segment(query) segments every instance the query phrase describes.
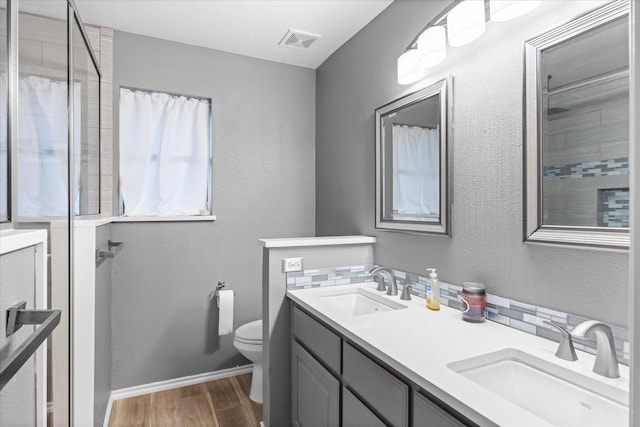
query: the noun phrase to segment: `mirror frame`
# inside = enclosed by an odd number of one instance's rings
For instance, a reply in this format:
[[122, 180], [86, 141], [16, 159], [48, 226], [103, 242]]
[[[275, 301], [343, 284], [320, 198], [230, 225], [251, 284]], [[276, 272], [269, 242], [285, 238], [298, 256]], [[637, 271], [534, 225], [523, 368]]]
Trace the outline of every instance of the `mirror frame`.
[[540, 173], [542, 157], [541, 129], [542, 105], [538, 79], [540, 75], [542, 50], [551, 47], [594, 28], [629, 14], [629, 1], [619, 0], [600, 7], [525, 42], [524, 47], [524, 109], [523, 113], [524, 127], [524, 241], [582, 247], [621, 250], [628, 250], [630, 241], [629, 228], [615, 228], [548, 225], [542, 224], [542, 177]]
[[[376, 229], [434, 234], [451, 236], [451, 206], [452, 197], [450, 172], [451, 168], [451, 133], [450, 123], [452, 104], [452, 77], [450, 76], [425, 88], [402, 97], [380, 107], [375, 110], [376, 178], [375, 190], [376, 194], [375, 200], [376, 206], [375, 210], [376, 220], [375, 225]], [[383, 173], [382, 142], [383, 144], [382, 132], [383, 118], [390, 113], [400, 110], [405, 107], [415, 104], [434, 95], [440, 95], [440, 193], [440, 217], [438, 222], [424, 222], [389, 220], [384, 218]]]

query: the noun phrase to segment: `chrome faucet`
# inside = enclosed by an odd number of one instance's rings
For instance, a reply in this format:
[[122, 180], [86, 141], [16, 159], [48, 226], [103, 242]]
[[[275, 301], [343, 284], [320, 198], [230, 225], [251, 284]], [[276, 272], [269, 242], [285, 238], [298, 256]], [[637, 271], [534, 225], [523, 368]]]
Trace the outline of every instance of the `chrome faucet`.
[[583, 338], [589, 338], [595, 335], [597, 348], [596, 349], [596, 357], [593, 369], [593, 372], [609, 378], [619, 378], [619, 373], [618, 364], [612, 331], [609, 326], [601, 322], [593, 320], [589, 320], [582, 323], [573, 328], [571, 333], [574, 337]]
[[[393, 271], [387, 267], [377, 267], [368, 272], [373, 276], [379, 275], [384, 278], [385, 275], [389, 283], [387, 290], [386, 295], [394, 296], [398, 295], [397, 285]], [[379, 285], [378, 290], [384, 291], [384, 285], [381, 290]]]
[[561, 335], [560, 339], [559, 346], [555, 354], [555, 356], [561, 359], [569, 361], [577, 361], [577, 356], [573, 344], [572, 340], [571, 335], [565, 328], [553, 321], [543, 320], [544, 323], [555, 328], [559, 331]]

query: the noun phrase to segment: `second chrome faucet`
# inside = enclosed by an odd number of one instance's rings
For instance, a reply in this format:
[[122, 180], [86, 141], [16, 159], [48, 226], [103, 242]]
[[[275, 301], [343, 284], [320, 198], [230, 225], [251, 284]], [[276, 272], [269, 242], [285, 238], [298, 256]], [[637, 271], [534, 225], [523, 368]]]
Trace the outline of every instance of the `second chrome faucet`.
[[555, 355], [564, 360], [573, 361], [577, 360], [577, 358], [572, 341], [572, 337], [587, 339], [595, 336], [596, 342], [596, 357], [593, 369], [593, 372], [608, 378], [617, 378], [620, 376], [614, 341], [612, 332], [609, 326], [601, 322], [593, 320], [589, 320], [581, 323], [573, 328], [570, 333], [563, 327], [551, 321], [545, 321], [543, 322], [559, 330], [561, 334], [560, 343], [559, 347]]

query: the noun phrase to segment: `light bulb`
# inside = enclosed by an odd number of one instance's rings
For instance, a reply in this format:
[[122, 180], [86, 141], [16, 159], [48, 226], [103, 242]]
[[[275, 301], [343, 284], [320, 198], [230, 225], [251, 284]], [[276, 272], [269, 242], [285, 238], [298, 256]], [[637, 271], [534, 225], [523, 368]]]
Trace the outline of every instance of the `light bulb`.
[[537, 8], [542, 2], [538, 0], [519, 0], [515, 1], [511, 0], [490, 0], [490, 4], [491, 20], [495, 22], [501, 22], [513, 19], [523, 15]]
[[465, 0], [452, 9], [447, 16], [448, 38], [449, 45], [456, 47], [465, 45], [473, 41], [482, 35], [485, 30], [485, 11], [484, 0]]
[[420, 36], [417, 42], [420, 55], [420, 66], [424, 68], [432, 67], [438, 64], [444, 60], [446, 56], [446, 36], [444, 27], [438, 26], [427, 28]]
[[421, 79], [424, 75], [424, 71], [419, 63], [421, 56], [418, 49], [408, 49], [398, 58], [397, 63], [398, 83], [404, 85], [413, 83]]

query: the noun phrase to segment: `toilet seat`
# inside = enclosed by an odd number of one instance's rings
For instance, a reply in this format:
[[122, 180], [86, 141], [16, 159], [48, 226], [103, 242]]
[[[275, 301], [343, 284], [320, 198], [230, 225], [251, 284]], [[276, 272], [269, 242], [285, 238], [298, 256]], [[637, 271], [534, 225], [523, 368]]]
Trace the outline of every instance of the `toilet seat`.
[[263, 341], [262, 330], [263, 324], [262, 320], [257, 320], [241, 326], [235, 331], [233, 345], [239, 351], [241, 355], [248, 359], [253, 365], [251, 384], [251, 388], [249, 397], [252, 401], [263, 404]]
[[255, 320], [257, 321], [250, 322], [238, 328], [235, 333], [235, 340], [239, 342], [247, 344], [262, 345], [263, 338], [262, 337], [262, 320]]

